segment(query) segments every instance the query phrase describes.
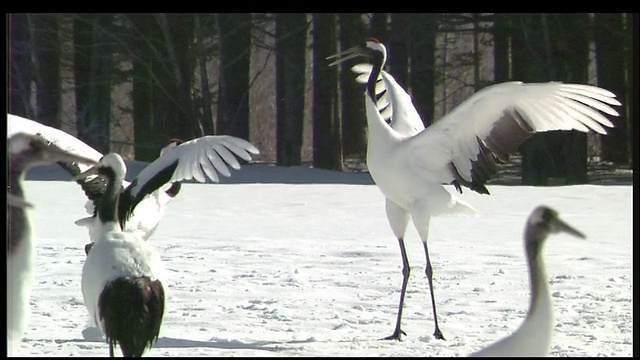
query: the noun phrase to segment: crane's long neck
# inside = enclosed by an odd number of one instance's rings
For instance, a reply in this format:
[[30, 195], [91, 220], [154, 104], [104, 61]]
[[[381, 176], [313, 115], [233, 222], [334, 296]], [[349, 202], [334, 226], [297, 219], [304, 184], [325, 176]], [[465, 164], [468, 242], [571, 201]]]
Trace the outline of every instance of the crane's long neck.
[[13, 159], [13, 157], [10, 161], [9, 168], [8, 190], [10, 194], [14, 195], [21, 198], [24, 198], [24, 194], [23, 183], [25, 177], [26, 171], [26, 164], [19, 159]]
[[551, 319], [553, 311], [552, 308], [552, 301], [550, 293], [550, 288], [548, 282], [548, 276], [542, 253], [542, 249], [544, 241], [541, 237], [547, 236], [532, 231], [531, 230], [527, 236], [539, 238], [535, 239], [529, 239], [526, 246], [526, 252], [529, 265], [531, 296], [528, 318], [546, 318]]
[[367, 94], [372, 100], [375, 105], [377, 101], [375, 89], [378, 78], [381, 72], [384, 65], [385, 60], [382, 54], [377, 52], [373, 55], [372, 66], [372, 70], [369, 77], [367, 84]]
[[[31, 236], [31, 222], [28, 213], [30, 210], [26, 208], [18, 206], [7, 206], [8, 217], [7, 219], [8, 223], [7, 252], [8, 255], [16, 250], [21, 241], [27, 239]], [[24, 200], [24, 194], [23, 183], [26, 171], [26, 164], [22, 161], [11, 158], [9, 166], [8, 193]]]
[[98, 213], [99, 218], [102, 223], [113, 222], [118, 224], [118, 215], [117, 211], [118, 207], [120, 191], [120, 185], [122, 181], [115, 173], [112, 169], [108, 169], [107, 179], [108, 178], [106, 190], [105, 191], [101, 198]]
[[398, 135], [389, 125], [382, 116], [376, 105], [377, 102], [375, 90], [377, 80], [382, 70], [385, 60], [383, 54], [379, 53], [375, 53], [372, 63], [372, 69], [367, 84], [366, 96], [371, 100], [370, 102], [365, 99], [366, 103], [365, 106], [368, 125], [367, 162], [369, 168], [378, 168], [376, 161], [387, 158], [390, 150], [400, 139]]

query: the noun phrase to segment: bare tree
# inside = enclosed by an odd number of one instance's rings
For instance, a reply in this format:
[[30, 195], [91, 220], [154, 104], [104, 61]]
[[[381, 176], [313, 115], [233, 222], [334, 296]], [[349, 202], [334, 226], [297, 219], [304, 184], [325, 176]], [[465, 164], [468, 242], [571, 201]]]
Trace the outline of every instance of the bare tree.
[[113, 71], [112, 57], [111, 34], [113, 30], [111, 26], [113, 19], [111, 14], [85, 14], [76, 16], [73, 22], [74, 60], [73, 68], [75, 83], [76, 115], [76, 122], [78, 133], [78, 138], [95, 148], [102, 153], [110, 153], [111, 97], [111, 79]]
[[617, 95], [623, 104], [618, 110], [621, 116], [614, 121], [616, 127], [608, 130], [608, 135], [601, 137], [603, 160], [611, 161], [617, 164], [630, 164], [631, 135], [629, 123], [630, 103], [638, 103], [629, 101], [633, 97], [628, 96], [631, 81], [627, 75], [630, 71], [629, 56], [620, 56], [625, 54], [629, 54], [633, 46], [632, 41], [633, 37], [632, 33], [631, 14], [609, 13], [596, 13], [595, 18], [595, 28], [596, 64], [598, 85], [610, 90]]
[[195, 35], [195, 22], [193, 14], [128, 14], [124, 20], [128, 21], [128, 51], [133, 60], [133, 102], [135, 149], [136, 159], [149, 161], [156, 158], [159, 151], [170, 138], [190, 139], [204, 133], [195, 110], [192, 95], [192, 91], [195, 68], [195, 55], [193, 47]]
[[390, 16], [390, 32], [386, 41], [388, 52], [388, 61], [389, 71], [394, 77], [400, 86], [408, 91], [409, 65], [409, 49], [410, 43], [409, 35], [410, 27], [408, 14], [402, 14], [392, 13]]
[[202, 19], [212, 18], [213, 16], [194, 14], [194, 22], [196, 37], [196, 56], [198, 60], [198, 68], [200, 79], [200, 87], [202, 94], [202, 114], [203, 118], [201, 124], [203, 134], [214, 134], [214, 120], [212, 110], [213, 102], [213, 98], [210, 86], [209, 85], [209, 77], [207, 67], [207, 56], [208, 54], [205, 43], [205, 35], [206, 21], [204, 25]]
[[[355, 82], [355, 77], [354, 73], [350, 71], [350, 67], [355, 63], [364, 61], [361, 58], [360, 61], [348, 62], [339, 65], [339, 72], [341, 115], [341, 125], [343, 152], [345, 158], [356, 158], [361, 159], [365, 157], [366, 151], [366, 117], [364, 109], [364, 101], [363, 97], [364, 89], [362, 85]], [[364, 43], [365, 39], [364, 34], [364, 28], [361, 18], [361, 14], [353, 13], [346, 14], [342, 13], [338, 14], [339, 38], [340, 47], [341, 51]]]
[[378, 39], [384, 42], [387, 40], [389, 32], [389, 13], [373, 13], [370, 18], [369, 25], [369, 30], [370, 36]]
[[8, 112], [15, 115], [30, 118], [34, 118], [34, 111], [30, 103], [33, 66], [31, 59], [30, 36], [29, 22], [26, 14], [8, 14], [8, 36], [9, 40], [8, 49], [9, 82], [8, 105]]
[[307, 33], [307, 15], [302, 13], [278, 13], [276, 17], [276, 88], [277, 130], [276, 161], [278, 165], [286, 166], [301, 165], [302, 134], [304, 116], [305, 82], [305, 54]]
[[[587, 83], [588, 60], [588, 19], [586, 14], [524, 14], [515, 16], [513, 30], [513, 71], [515, 79], [523, 81], [557, 81]], [[564, 178], [567, 184], [585, 183], [587, 179], [587, 167], [586, 134], [574, 131], [570, 132], [556, 131], [552, 132], [536, 134], [521, 146], [522, 160], [522, 184], [533, 185], [547, 185], [550, 177]]]
[[505, 82], [511, 79], [509, 39], [511, 18], [508, 14], [498, 13], [495, 14], [492, 28], [493, 40], [494, 64], [494, 82], [497, 83]]
[[251, 39], [251, 13], [222, 13], [216, 15], [219, 38], [219, 48], [218, 113], [216, 125], [217, 133], [236, 136], [245, 139], [249, 139], [249, 82]]
[[411, 94], [417, 110], [420, 115], [425, 126], [429, 125], [434, 121], [435, 77], [436, 42], [437, 32], [440, 20], [440, 14], [412, 14], [409, 16], [410, 30], [410, 39], [409, 52], [411, 64], [409, 75], [409, 85], [411, 90]]
[[326, 57], [336, 52], [336, 30], [337, 24], [335, 15], [327, 13], [312, 14], [313, 22], [313, 133], [313, 167], [337, 170], [342, 170], [342, 152], [339, 115], [339, 100], [337, 94], [337, 73], [335, 68], [330, 68], [327, 63]]
[[61, 127], [60, 111], [61, 103], [60, 58], [59, 23], [59, 17], [55, 14], [28, 14], [31, 31], [31, 38], [33, 43], [36, 86], [36, 119], [45, 124], [57, 128]]
[[154, 77], [153, 73], [154, 65], [158, 60], [155, 48], [159, 31], [156, 27], [155, 20], [147, 14], [128, 14], [127, 19], [130, 25], [130, 43], [132, 47], [130, 51], [132, 60], [132, 94], [134, 127], [135, 159], [143, 161], [153, 161], [157, 156], [159, 148], [156, 142], [157, 132], [154, 126]]

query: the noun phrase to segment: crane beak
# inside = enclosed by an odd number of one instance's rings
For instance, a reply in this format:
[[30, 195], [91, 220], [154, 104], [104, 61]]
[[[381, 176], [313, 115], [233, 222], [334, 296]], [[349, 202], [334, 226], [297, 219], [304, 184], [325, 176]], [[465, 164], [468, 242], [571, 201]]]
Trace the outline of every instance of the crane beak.
[[360, 46], [356, 46], [339, 53], [329, 56], [325, 59], [329, 60], [336, 59], [328, 65], [333, 66], [341, 63], [348, 60], [355, 58], [359, 56], [367, 56], [368, 58], [368, 53]]
[[7, 196], [7, 205], [12, 207], [21, 208], [31, 208], [34, 206], [29, 202], [28, 202], [24, 199], [18, 196], [8, 193]]
[[558, 218], [556, 218], [553, 222], [553, 230], [556, 232], [564, 232], [570, 234], [579, 238], [585, 239], [586, 237], [583, 233], [577, 230], [569, 225], [565, 222]]
[[97, 163], [97, 164], [93, 166], [85, 171], [77, 175], [72, 178], [73, 181], [78, 181], [86, 178], [91, 175], [97, 174], [101, 167], [102, 167], [100, 163]]

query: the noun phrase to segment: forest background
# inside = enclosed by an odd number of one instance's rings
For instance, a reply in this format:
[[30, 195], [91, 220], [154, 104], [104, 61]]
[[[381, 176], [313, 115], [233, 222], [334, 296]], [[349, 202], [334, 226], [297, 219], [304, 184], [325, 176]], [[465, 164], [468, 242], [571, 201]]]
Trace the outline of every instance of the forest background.
[[410, 94], [426, 126], [432, 123], [477, 91], [492, 84], [508, 81], [540, 82], [557, 81], [598, 85], [615, 93], [622, 104], [619, 117], [611, 119], [616, 126], [606, 136], [560, 131], [534, 135], [521, 146], [517, 155], [522, 184], [535, 185], [588, 183], [589, 169], [606, 164], [617, 167], [631, 167], [633, 144], [631, 117], [637, 113], [637, 99], [633, 99], [634, 63], [638, 48], [634, 34], [638, 16], [625, 13], [547, 13], [529, 14], [507, 13], [338, 13], [96, 14], [11, 14], [7, 14], [7, 104], [9, 113], [30, 118], [71, 133], [103, 153], [117, 152], [129, 160], [154, 161], [163, 145], [171, 138], [189, 139], [208, 134], [226, 134], [248, 139], [261, 150], [260, 162], [282, 166], [311, 165], [318, 168], [346, 171], [365, 171], [367, 131], [362, 87], [348, 68], [361, 61], [351, 61], [337, 67], [329, 67], [326, 57], [375, 37], [388, 46], [387, 69]]

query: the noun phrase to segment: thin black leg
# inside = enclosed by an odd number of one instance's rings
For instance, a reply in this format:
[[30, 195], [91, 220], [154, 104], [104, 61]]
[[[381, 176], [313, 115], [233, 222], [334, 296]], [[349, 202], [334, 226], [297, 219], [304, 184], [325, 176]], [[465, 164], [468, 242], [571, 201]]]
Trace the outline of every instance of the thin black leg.
[[423, 242], [426, 258], [426, 270], [425, 272], [428, 280], [431, 298], [432, 302], [433, 316], [434, 316], [435, 328], [434, 335], [436, 339], [446, 340], [443, 335], [439, 327], [437, 317], [436, 306], [432, 279], [433, 275], [432, 266], [430, 260], [427, 243]]
[[403, 280], [400, 299], [397, 316], [396, 324], [395, 329], [392, 335], [383, 338], [383, 340], [401, 340], [401, 336], [407, 334], [401, 330], [401, 321], [402, 317], [404, 300], [408, 283], [410, 273], [410, 269], [403, 238], [398, 239], [399, 242], [403, 264], [402, 272], [403, 276]]

